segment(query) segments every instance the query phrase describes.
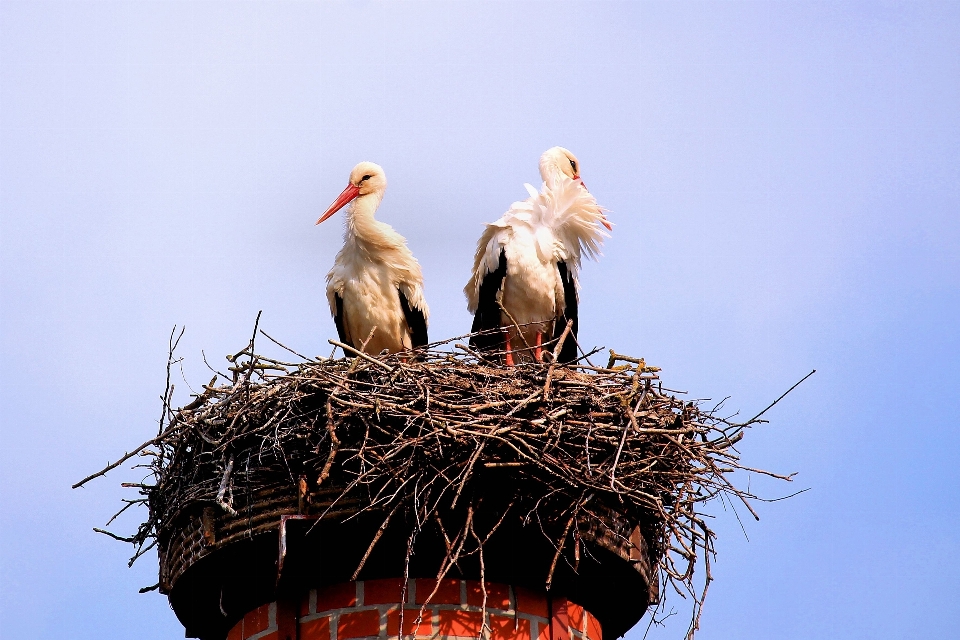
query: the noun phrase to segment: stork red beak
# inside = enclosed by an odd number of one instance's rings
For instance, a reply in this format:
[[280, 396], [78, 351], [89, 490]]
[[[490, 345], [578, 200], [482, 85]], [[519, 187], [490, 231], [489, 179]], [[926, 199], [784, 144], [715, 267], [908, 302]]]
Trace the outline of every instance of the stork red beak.
[[360, 188], [350, 183], [343, 191], [333, 203], [329, 207], [318, 220], [316, 224], [319, 224], [326, 220], [339, 210], [358, 196]]

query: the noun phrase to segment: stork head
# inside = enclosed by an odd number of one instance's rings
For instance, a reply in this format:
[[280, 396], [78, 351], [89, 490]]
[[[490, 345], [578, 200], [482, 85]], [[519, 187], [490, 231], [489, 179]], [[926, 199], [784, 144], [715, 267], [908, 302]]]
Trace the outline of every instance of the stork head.
[[377, 164], [365, 161], [355, 166], [350, 175], [348, 185], [338, 197], [319, 218], [316, 224], [320, 224], [346, 205], [357, 198], [373, 194], [379, 199], [385, 191], [387, 184], [383, 169]]
[[545, 182], [550, 183], [558, 171], [567, 177], [573, 179], [580, 179], [580, 164], [575, 155], [568, 150], [562, 147], [556, 146], [544, 152], [541, 157], [539, 165], [541, 177]]
[[[579, 181], [584, 190], [587, 189], [580, 176], [580, 163], [574, 154], [565, 148], [557, 146], [544, 152], [540, 159], [539, 165], [541, 177], [547, 185], [552, 185], [558, 176], [562, 175], [568, 178]], [[612, 230], [612, 226], [603, 215], [600, 221], [608, 230]]]

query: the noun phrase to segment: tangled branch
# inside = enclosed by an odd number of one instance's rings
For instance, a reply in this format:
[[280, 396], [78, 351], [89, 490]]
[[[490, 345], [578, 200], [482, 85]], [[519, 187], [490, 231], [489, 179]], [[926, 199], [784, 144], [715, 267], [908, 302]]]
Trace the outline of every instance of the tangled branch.
[[[231, 516], [244, 513], [249, 488], [295, 490], [301, 506], [326, 491], [319, 515], [347, 518], [366, 512], [380, 514], [382, 521], [353, 575], [357, 577], [387, 527], [409, 527], [408, 554], [422, 528], [438, 527], [447, 550], [436, 577], [441, 578], [470, 556], [478, 557], [482, 572], [484, 544], [508, 517], [538, 524], [557, 550], [544, 584], [548, 590], [557, 564], [564, 561], [575, 569], [581, 557], [581, 520], [611, 510], [641, 530], [661, 583], [694, 603], [688, 636], [694, 636], [709, 583], [715, 536], [704, 515], [704, 504], [715, 499], [740, 502], [756, 517], [750, 503], [756, 496], [732, 483], [731, 474], [741, 469], [787, 481], [793, 477], [742, 466], [735, 445], [763, 413], [744, 423], [735, 423], [663, 389], [657, 368], [612, 351], [606, 366], [527, 362], [505, 368], [452, 339], [411, 353], [376, 356], [341, 345], [347, 357], [284, 362], [254, 353], [256, 330], [247, 347], [229, 358], [231, 379], [218, 385], [216, 376], [192, 402], [177, 410], [169, 408], [170, 389], [165, 392], [162, 432], [107, 468], [74, 485], [78, 487], [137, 454], [149, 457], [153, 483], [137, 485], [150, 511], [132, 537], [113, 536], [136, 545], [137, 555], [168, 537], [189, 510], [212, 506]], [[514, 492], [501, 502], [487, 501], [477, 488], [490, 473], [508, 474]], [[702, 580], [693, 580], [698, 566], [705, 568]]]

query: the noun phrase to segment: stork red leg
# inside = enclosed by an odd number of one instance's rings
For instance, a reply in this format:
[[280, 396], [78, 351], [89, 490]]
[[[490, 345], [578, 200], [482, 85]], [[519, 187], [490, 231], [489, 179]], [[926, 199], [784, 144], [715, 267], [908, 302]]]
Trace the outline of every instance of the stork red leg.
[[538, 362], [542, 362], [542, 333], [537, 331], [536, 338], [535, 357]]
[[505, 362], [507, 366], [514, 366], [514, 361], [512, 351], [511, 344], [509, 336], [505, 340], [506, 349], [505, 354]]

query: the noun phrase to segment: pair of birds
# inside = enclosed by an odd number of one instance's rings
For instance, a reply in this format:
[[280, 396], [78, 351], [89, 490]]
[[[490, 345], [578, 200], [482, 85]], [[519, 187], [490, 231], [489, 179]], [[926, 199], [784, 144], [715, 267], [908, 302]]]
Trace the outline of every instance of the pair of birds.
[[[498, 221], [487, 224], [478, 244], [471, 278], [464, 290], [473, 320], [471, 346], [482, 351], [501, 351], [508, 366], [520, 360], [541, 360], [545, 335], [557, 340], [571, 320], [574, 337], [578, 328], [578, 275], [582, 256], [596, 257], [611, 225], [599, 205], [580, 179], [580, 163], [570, 151], [556, 146], [541, 155], [539, 166], [543, 184], [539, 192], [527, 183], [528, 199], [514, 203]], [[373, 218], [387, 185], [382, 167], [370, 162], [361, 162], [350, 173], [349, 184], [317, 221], [318, 225], [348, 204], [344, 243], [327, 278], [327, 297], [341, 342], [370, 353], [397, 352], [426, 345], [429, 310], [424, 296], [422, 270], [401, 236], [392, 227]], [[576, 360], [576, 340], [564, 340], [559, 361]]]

